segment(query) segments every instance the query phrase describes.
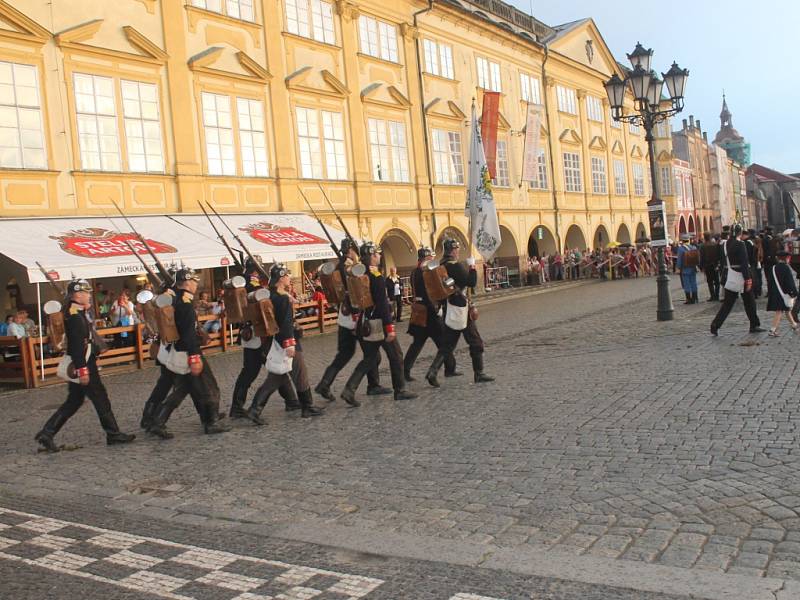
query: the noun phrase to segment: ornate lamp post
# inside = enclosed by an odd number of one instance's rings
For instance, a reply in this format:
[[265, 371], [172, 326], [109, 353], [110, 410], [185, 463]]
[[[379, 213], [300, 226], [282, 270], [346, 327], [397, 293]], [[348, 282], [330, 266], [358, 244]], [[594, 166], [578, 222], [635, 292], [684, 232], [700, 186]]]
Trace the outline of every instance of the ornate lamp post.
[[[605, 86], [614, 120], [638, 125], [644, 128], [647, 142], [652, 186], [652, 197], [648, 204], [649, 212], [660, 214], [663, 222], [663, 239], [657, 240], [653, 234], [654, 245], [658, 245], [658, 275], [657, 279], [658, 295], [657, 320], [662, 321], [673, 320], [673, 309], [665, 260], [664, 249], [667, 243], [667, 228], [664, 216], [663, 200], [659, 198], [653, 130], [655, 125], [682, 111], [684, 106], [684, 91], [689, 72], [674, 63], [667, 73], [662, 74], [663, 79], [659, 79], [657, 73], [651, 70], [652, 49], [646, 49], [638, 42], [633, 52], [627, 56], [633, 67], [624, 80], [616, 73], [606, 82]], [[625, 114], [624, 102], [626, 91], [632, 92], [634, 99], [634, 113]], [[662, 93], [665, 83], [669, 94], [669, 106], [662, 107]], [[651, 225], [651, 235], [655, 228]]]

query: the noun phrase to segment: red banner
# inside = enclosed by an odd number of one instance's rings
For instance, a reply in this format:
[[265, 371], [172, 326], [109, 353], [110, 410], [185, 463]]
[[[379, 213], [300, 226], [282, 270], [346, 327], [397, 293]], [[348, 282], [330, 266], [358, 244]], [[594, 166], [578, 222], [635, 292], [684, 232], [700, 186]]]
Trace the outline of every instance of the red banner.
[[299, 245], [316, 244], [327, 245], [327, 241], [322, 239], [317, 236], [299, 230], [294, 227], [282, 227], [266, 222], [261, 222], [241, 229], [249, 234], [254, 239], [265, 244], [279, 247]]
[[498, 127], [500, 92], [490, 92], [486, 91], [483, 97], [483, 107], [481, 119], [481, 136], [483, 143], [487, 166], [493, 180], [496, 176], [497, 131]]
[[[137, 253], [143, 255], [148, 253], [147, 249], [135, 233], [119, 233], [100, 228], [89, 228], [81, 230], [68, 232], [58, 236], [49, 236], [58, 241], [62, 250], [73, 255], [91, 258], [102, 258], [110, 256], [131, 256], [132, 252], [126, 242], [130, 242]], [[147, 238], [147, 243], [154, 253], [176, 253], [177, 249], [171, 245]]]

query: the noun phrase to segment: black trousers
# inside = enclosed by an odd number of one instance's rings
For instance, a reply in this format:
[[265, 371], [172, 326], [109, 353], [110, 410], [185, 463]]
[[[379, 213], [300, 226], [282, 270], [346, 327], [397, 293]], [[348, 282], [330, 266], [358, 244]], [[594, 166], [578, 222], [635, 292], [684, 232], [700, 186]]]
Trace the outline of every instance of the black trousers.
[[[712, 322], [712, 326], [717, 329], [721, 328], [732, 309], [736, 301], [740, 294], [729, 290], [725, 289], [723, 302], [717, 314]], [[741, 293], [742, 301], [744, 305], [745, 311], [749, 320], [751, 329], [760, 326], [760, 321], [757, 312], [755, 300], [752, 291], [746, 291]]]
[[484, 343], [478, 331], [474, 320], [469, 317], [466, 329], [460, 331], [454, 330], [446, 325], [444, 327], [442, 344], [431, 366], [432, 371], [437, 372], [441, 365], [448, 360], [454, 360], [453, 355], [460, 337], [463, 336], [469, 347], [470, 355], [472, 360], [473, 372], [478, 373], [483, 372], [483, 363]]
[[85, 386], [77, 383], [69, 382], [67, 399], [48, 420], [41, 431], [53, 437], [78, 410], [82, 405], [86, 397], [90, 399], [98, 416], [101, 426], [107, 434], [119, 433], [119, 428], [112, 411], [107, 391], [100, 378], [95, 356], [91, 356], [87, 365], [89, 369], [89, 383]]
[[310, 385], [307, 367], [302, 349], [299, 346], [295, 348], [295, 354], [292, 365], [291, 378], [297, 393], [301, 394], [310, 389]]
[[279, 391], [282, 396], [291, 400], [293, 404], [298, 404], [298, 399], [292, 381], [290, 373], [282, 374], [268, 373], [267, 377], [256, 392], [249, 410], [259, 415], [267, 403], [270, 397], [275, 391]]
[[[357, 344], [359, 341], [355, 334], [355, 332], [346, 328], [339, 326], [337, 334], [337, 353], [332, 362], [326, 369], [321, 383], [328, 387], [332, 384], [338, 374], [349, 362], [355, 354]], [[378, 372], [378, 367], [381, 360], [378, 353], [377, 361], [372, 369], [367, 372], [368, 387], [371, 388], [380, 386], [380, 380]], [[361, 345], [363, 352], [364, 348], [363, 342]]]
[[217, 420], [219, 407], [220, 393], [216, 379], [207, 360], [203, 357], [203, 371], [198, 377], [190, 374], [176, 374], [170, 372], [173, 378], [173, 388], [157, 411], [153, 420], [153, 426], [162, 427], [166, 424], [174, 410], [178, 408], [187, 395], [191, 397], [196, 411], [204, 425], [211, 425]]
[[153, 418], [171, 390], [174, 383], [174, 374], [168, 370], [165, 366], [160, 365], [160, 374], [152, 391], [144, 406], [141, 422], [142, 428], [148, 428], [151, 423]]
[[[412, 335], [413, 339], [412, 343], [407, 349], [404, 360], [404, 371], [409, 374], [413, 367], [426, 342], [429, 338], [433, 341], [438, 351], [442, 346], [442, 326], [438, 325], [433, 325], [429, 324], [426, 328], [420, 328], [414, 327]], [[446, 356], [444, 364], [445, 368], [445, 374], [449, 375], [455, 372], [456, 368], [455, 356], [451, 353]]]
[[396, 307], [396, 321], [402, 321], [403, 300], [402, 296], [398, 295], [395, 299]]
[[716, 268], [710, 268], [704, 270], [705, 274], [709, 291], [710, 298], [715, 299], [719, 299], [720, 287], [720, 283], [719, 274]]
[[356, 392], [364, 376], [368, 376], [371, 371], [376, 368], [380, 360], [380, 351], [382, 347], [389, 361], [393, 390], [397, 392], [404, 391], [405, 383], [403, 372], [403, 358], [401, 348], [396, 338], [390, 342], [385, 340], [374, 342], [360, 340], [363, 353], [362, 359], [356, 366], [346, 384], [346, 388]]
[[266, 356], [261, 348], [243, 348], [243, 365], [235, 383], [230, 410], [231, 415], [238, 411], [243, 411], [244, 407], [250, 387], [258, 376], [266, 360]]

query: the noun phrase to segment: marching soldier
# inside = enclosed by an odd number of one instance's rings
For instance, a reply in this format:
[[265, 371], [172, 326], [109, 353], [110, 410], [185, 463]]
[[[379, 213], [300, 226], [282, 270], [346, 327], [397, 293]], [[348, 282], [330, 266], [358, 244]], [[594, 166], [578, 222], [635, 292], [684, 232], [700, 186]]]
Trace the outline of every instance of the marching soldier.
[[[440, 309], [431, 300], [424, 284], [423, 271], [424, 266], [433, 258], [433, 251], [427, 247], [423, 247], [418, 250], [418, 265], [411, 274], [411, 283], [414, 297], [412, 307], [412, 313], [409, 325], [408, 332], [414, 338], [406, 353], [404, 360], [404, 375], [407, 382], [414, 381], [411, 371], [424, 345], [428, 338], [432, 339], [438, 350], [442, 343], [443, 325], [438, 313]], [[461, 376], [461, 373], [456, 371], [455, 356], [451, 354], [446, 357], [445, 364], [445, 377]], [[424, 324], [421, 322], [424, 316]]]
[[[193, 303], [193, 299], [198, 287], [199, 277], [192, 269], [184, 267], [176, 272], [176, 293], [173, 301], [175, 324], [180, 338], [173, 343], [170, 352], [177, 355], [175, 364], [166, 365], [174, 374], [174, 389], [158, 408], [148, 432], [164, 439], [171, 439], [174, 435], [166, 429], [166, 424], [172, 413], [180, 404], [189, 392], [203, 424], [206, 435], [227, 432], [228, 428], [218, 422], [219, 390], [217, 383], [208, 363], [202, 356], [200, 335], [197, 330], [197, 317]], [[179, 364], [184, 354], [186, 358], [186, 365]]]
[[405, 390], [405, 380], [403, 376], [403, 364], [402, 351], [396, 338], [395, 326], [393, 322], [392, 309], [386, 291], [386, 280], [378, 268], [381, 258], [381, 248], [370, 242], [365, 242], [360, 249], [361, 261], [368, 267], [369, 289], [373, 305], [360, 314], [358, 324], [358, 334], [363, 348], [363, 357], [348, 380], [341, 395], [342, 399], [350, 405], [356, 407], [361, 405], [354, 397], [360, 383], [364, 376], [377, 367], [380, 349], [383, 348], [389, 361], [395, 400], [405, 400], [417, 398], [417, 394]]
[[[295, 388], [297, 400], [301, 411], [301, 417], [306, 418], [324, 415], [324, 410], [313, 405], [313, 399], [307, 367], [301, 342], [303, 335], [303, 330], [293, 323], [293, 332], [296, 343], [295, 348], [295, 354], [292, 364], [291, 378]], [[286, 411], [295, 410], [295, 405], [290, 404], [291, 398], [283, 397], [286, 403]], [[289, 299], [294, 300], [291, 295]]]
[[709, 292], [709, 302], [719, 300], [720, 284], [718, 268], [719, 258], [719, 246], [707, 231], [704, 235], [704, 241], [701, 247], [700, 252], [701, 268], [705, 274]]
[[[478, 331], [466, 295], [466, 289], [477, 285], [477, 272], [474, 258], [468, 256], [467, 261], [468, 268], [458, 261], [460, 252], [460, 243], [454, 239], [445, 239], [444, 244], [444, 264], [449, 277], [455, 281], [456, 291], [444, 304], [445, 316], [443, 343], [425, 377], [431, 386], [440, 387], [438, 380], [438, 371], [449, 355], [452, 355], [462, 334], [470, 349], [475, 383], [495, 381], [492, 377], [485, 374], [483, 360], [484, 344]], [[448, 310], [452, 311], [449, 320], [447, 314]], [[464, 313], [466, 318], [457, 318]]]
[[135, 435], [121, 432], [112, 410], [106, 389], [101, 381], [97, 365], [98, 349], [93, 340], [93, 325], [86, 312], [91, 305], [91, 287], [87, 280], [72, 280], [67, 287], [68, 302], [65, 308], [65, 325], [66, 353], [71, 360], [77, 382], [69, 381], [67, 399], [55, 412], [36, 435], [35, 439], [43, 449], [49, 452], [58, 452], [59, 448], [54, 441], [54, 437], [63, 426], [78, 410], [88, 395], [96, 411], [101, 425], [105, 432], [108, 445], [129, 443], [135, 439]]
[[[337, 352], [332, 362], [326, 369], [320, 382], [316, 387], [315, 391], [330, 402], [336, 401], [331, 389], [333, 382], [338, 374], [354, 356], [357, 342], [356, 327], [360, 313], [352, 308], [346, 291], [345, 302], [339, 306], [337, 342]], [[359, 260], [358, 248], [354, 241], [348, 237], [341, 240], [341, 254], [342, 258], [338, 263], [337, 268], [341, 274], [342, 280], [346, 286], [347, 272]], [[381, 386], [377, 366], [381, 363], [379, 354], [376, 364], [367, 374], [368, 384], [367, 395], [379, 395], [391, 393], [391, 390]]]

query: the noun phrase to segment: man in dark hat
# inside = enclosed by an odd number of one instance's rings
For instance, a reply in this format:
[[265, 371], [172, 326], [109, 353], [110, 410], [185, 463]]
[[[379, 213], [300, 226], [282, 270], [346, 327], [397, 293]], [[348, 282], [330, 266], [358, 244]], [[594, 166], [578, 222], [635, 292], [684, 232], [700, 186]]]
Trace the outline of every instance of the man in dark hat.
[[[460, 244], [456, 239], [446, 239], [443, 244], [444, 252], [443, 262], [449, 277], [455, 281], [456, 292], [448, 298], [444, 304], [445, 320], [443, 342], [426, 375], [427, 382], [434, 387], [439, 387], [438, 372], [447, 359], [454, 352], [459, 339], [462, 335], [469, 346], [475, 383], [491, 382], [495, 380], [484, 372], [484, 344], [476, 326], [474, 313], [468, 302], [467, 293], [468, 288], [473, 288], [477, 283], [477, 272], [474, 258], [468, 257], [466, 266], [459, 262]], [[451, 313], [449, 320], [446, 313], [449, 309]], [[462, 318], [466, 310], [466, 321]]]
[[720, 284], [718, 268], [719, 258], [719, 244], [714, 240], [708, 231], [704, 235], [704, 241], [700, 248], [700, 267], [703, 271], [705, 275], [709, 291], [708, 302], [719, 300], [720, 294]]
[[727, 240], [722, 247], [722, 256], [727, 268], [727, 275], [723, 303], [713, 321], [710, 327], [711, 334], [716, 336], [740, 294], [750, 323], [750, 333], [758, 333], [766, 331], [760, 325], [752, 290], [752, 281], [748, 259], [746, 246], [741, 240], [742, 226], [736, 223], [731, 230], [731, 239]]
[[72, 362], [67, 370], [68, 384], [68, 395], [66, 400], [47, 421], [42, 429], [36, 434], [35, 439], [45, 451], [56, 452], [61, 449], [54, 443], [54, 437], [68, 420], [75, 414], [88, 396], [96, 411], [101, 425], [105, 432], [108, 445], [129, 443], [135, 439], [135, 435], [121, 432], [111, 408], [107, 392], [101, 380], [97, 364], [98, 349], [93, 336], [94, 325], [86, 313], [92, 304], [91, 294], [92, 288], [86, 280], [72, 280], [67, 286], [67, 302], [64, 310], [65, 324], [66, 354], [65, 360]]
[[759, 248], [762, 242], [758, 239], [754, 229], [748, 229], [743, 231], [742, 239], [746, 244], [748, 255], [748, 260], [753, 281], [753, 294], [756, 299], [761, 296], [762, 288], [762, 281], [760, 264], [759, 259]]
[[200, 338], [197, 328], [198, 323], [193, 301], [200, 279], [194, 270], [185, 267], [178, 270], [176, 274], [176, 291], [173, 303], [175, 323], [180, 338], [166, 348], [170, 357], [165, 366], [175, 374], [174, 389], [157, 410], [148, 432], [164, 439], [171, 439], [174, 435], [166, 429], [166, 424], [172, 413], [180, 404], [188, 393], [191, 394], [206, 434], [216, 434], [225, 432], [229, 429], [218, 422], [219, 396], [218, 384], [207, 362], [203, 359]]
[[692, 242], [692, 238], [691, 234], [683, 234], [681, 237], [681, 242], [677, 252], [677, 265], [681, 275], [681, 280], [686, 298], [685, 304], [694, 304], [699, 302], [696, 276], [696, 272], [699, 261], [699, 252]]
[[[331, 402], [335, 400], [331, 387], [337, 375], [348, 363], [355, 354], [357, 342], [356, 328], [360, 315], [360, 311], [354, 309], [350, 303], [349, 293], [345, 291], [345, 301], [339, 306], [337, 342], [337, 352], [332, 362], [326, 369], [321, 380], [314, 390], [324, 398]], [[342, 281], [346, 288], [347, 276], [350, 269], [359, 262], [359, 248], [351, 238], [347, 237], [341, 241], [340, 253], [342, 258], [338, 261], [337, 268], [341, 275]], [[391, 393], [391, 390], [381, 385], [378, 373], [378, 367], [380, 363], [380, 355], [378, 354], [376, 364], [367, 374], [368, 385], [367, 390], [368, 395], [381, 395]]]

